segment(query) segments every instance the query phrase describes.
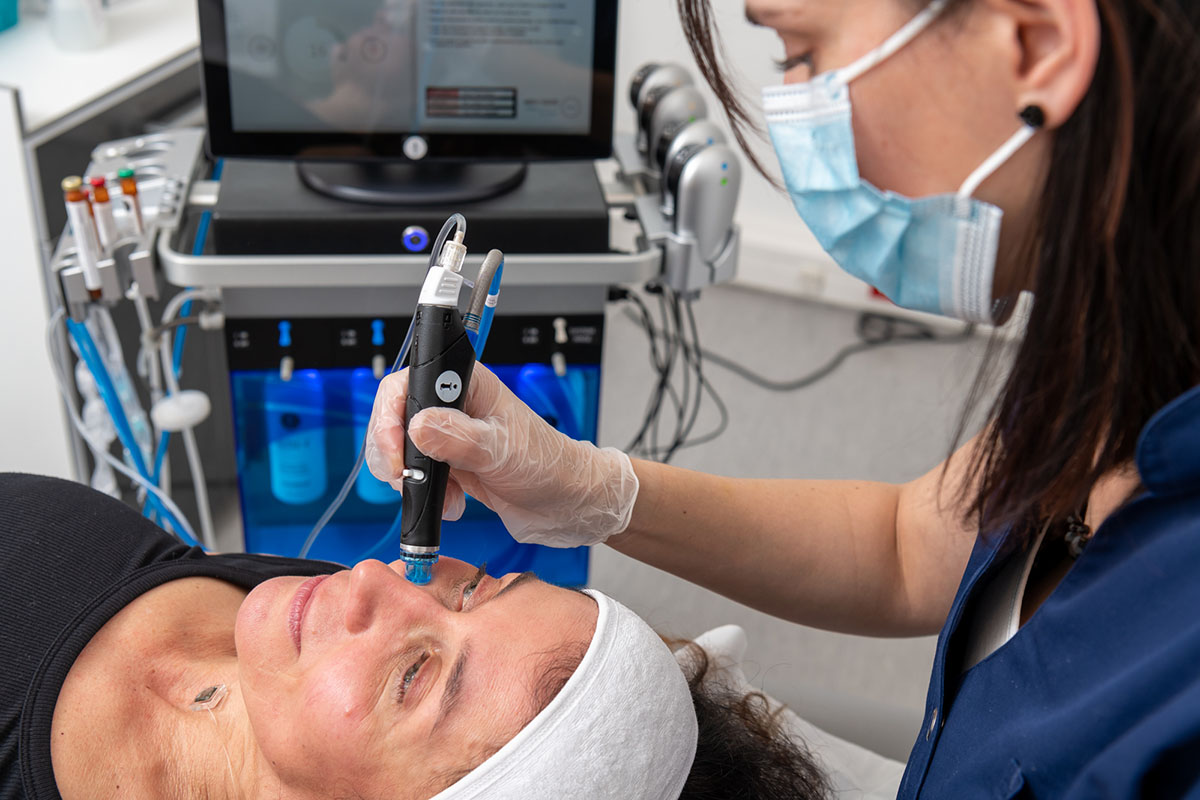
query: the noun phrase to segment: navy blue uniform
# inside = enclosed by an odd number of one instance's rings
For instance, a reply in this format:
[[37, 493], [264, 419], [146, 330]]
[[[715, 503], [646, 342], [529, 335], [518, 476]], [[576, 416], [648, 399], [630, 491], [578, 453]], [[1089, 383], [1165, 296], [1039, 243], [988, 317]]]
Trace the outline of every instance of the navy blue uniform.
[[971, 601], [1003, 559], [1003, 541], [976, 544], [938, 644], [923, 723], [898, 798], [1200, 798], [1200, 390], [1198, 386], [1162, 409], [1143, 429], [1135, 460], [1146, 491], [1106, 520], [1063, 580], [1012, 639], [963, 675], [959, 663]]

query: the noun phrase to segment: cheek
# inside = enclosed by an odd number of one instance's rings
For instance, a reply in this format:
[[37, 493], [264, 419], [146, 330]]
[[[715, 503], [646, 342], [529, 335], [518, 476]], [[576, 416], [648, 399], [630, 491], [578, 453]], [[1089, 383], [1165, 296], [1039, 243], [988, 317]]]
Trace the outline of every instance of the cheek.
[[301, 687], [298, 712], [309, 719], [311, 725], [328, 726], [327, 734], [339, 739], [359, 728], [376, 712], [380, 699], [379, 691], [382, 685], [367, 684], [361, 668], [354, 669], [355, 660], [349, 656], [344, 659], [339, 658], [333, 666], [323, 669], [319, 666], [309, 671]]
[[854, 141], [859, 171], [863, 178], [879, 188], [908, 196], [919, 196], [945, 190], [926, 166], [924, 155], [930, 110], [923, 107], [921, 97], [909, 97], [904, 86], [894, 87], [884, 80], [871, 81], [870, 73], [851, 86]]
[[286, 785], [315, 787], [342, 785], [366, 775], [371, 762], [377, 728], [379, 687], [364, 680], [361, 667], [356, 670], [353, 665], [366, 663], [352, 655], [341, 654], [324, 660], [297, 677], [282, 673], [269, 676], [259, 673], [255, 685], [243, 689], [248, 717], [259, 748], [275, 773]]

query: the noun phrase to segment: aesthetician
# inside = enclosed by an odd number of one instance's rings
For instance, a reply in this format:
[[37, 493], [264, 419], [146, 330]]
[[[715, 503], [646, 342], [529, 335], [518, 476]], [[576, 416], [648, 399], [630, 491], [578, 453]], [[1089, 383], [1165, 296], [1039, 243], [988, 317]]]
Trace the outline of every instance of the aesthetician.
[[[1001, 321], [1023, 289], [1035, 296], [1027, 331], [984, 429], [925, 476], [903, 485], [848, 481], [734, 480], [643, 461], [566, 438], [547, 425], [483, 368], [477, 369], [465, 413], [430, 408], [409, 421], [414, 445], [454, 467], [447, 517], [462, 514], [463, 490], [492, 507], [519, 541], [568, 546], [602, 543], [741, 602], [797, 623], [859, 634], [910, 636], [941, 631], [921, 727], [899, 797], [1200, 797], [1200, 285], [1200, 2], [1163, 0], [748, 0], [746, 17], [779, 33], [785, 47], [784, 85], [764, 91], [765, 121], [798, 214], [840, 265], [907, 307], [980, 322]], [[368, 464], [380, 479], [397, 480], [402, 466], [406, 372], [386, 379], [373, 415]], [[723, 78], [708, 0], [678, 0], [688, 37], [706, 76], [739, 128], [755, 122]]]

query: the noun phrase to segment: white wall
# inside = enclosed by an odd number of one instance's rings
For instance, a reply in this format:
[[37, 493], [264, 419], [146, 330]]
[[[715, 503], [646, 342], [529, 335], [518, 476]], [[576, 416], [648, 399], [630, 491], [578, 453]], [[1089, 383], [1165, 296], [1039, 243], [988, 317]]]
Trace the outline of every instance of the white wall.
[[62, 409], [43, 341], [47, 305], [42, 277], [40, 248], [30, 192], [15, 91], [0, 86], [0, 176], [4, 176], [8, 189], [0, 194], [0, 322], [0, 471], [24, 471], [73, 478], [71, 458]]

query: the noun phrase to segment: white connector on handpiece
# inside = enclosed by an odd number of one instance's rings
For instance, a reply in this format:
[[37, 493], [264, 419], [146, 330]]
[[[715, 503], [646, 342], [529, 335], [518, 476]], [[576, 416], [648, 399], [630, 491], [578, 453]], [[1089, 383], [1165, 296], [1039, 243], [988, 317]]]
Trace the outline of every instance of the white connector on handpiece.
[[463, 231], [457, 230], [452, 241], [446, 241], [439, 256], [438, 266], [452, 271], [456, 273], [460, 273], [468, 250], [463, 243], [464, 235]]
[[420, 294], [419, 305], [430, 305], [457, 308], [460, 291], [464, 281], [460, 273], [467, 251], [463, 241], [464, 236], [462, 231], [458, 231], [452, 241], [446, 241], [439, 255], [437, 265], [428, 271]]

